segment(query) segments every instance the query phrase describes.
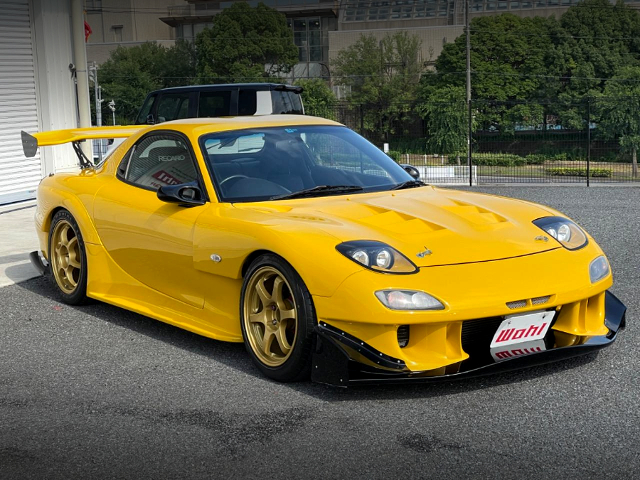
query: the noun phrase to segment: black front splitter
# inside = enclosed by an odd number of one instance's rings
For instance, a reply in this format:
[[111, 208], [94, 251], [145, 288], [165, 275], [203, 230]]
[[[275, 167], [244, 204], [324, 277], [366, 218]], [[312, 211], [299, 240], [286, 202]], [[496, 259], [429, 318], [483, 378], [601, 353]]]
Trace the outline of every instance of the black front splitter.
[[[480, 366], [476, 363], [462, 362], [458, 372], [435, 376], [430, 372], [410, 372], [402, 361], [385, 355], [358, 339], [329, 325], [321, 323], [316, 328], [316, 346], [314, 352], [311, 379], [316, 382], [341, 387], [360, 385], [383, 384], [422, 383], [454, 380], [516, 370], [528, 367], [549, 363], [590, 353], [612, 344], [620, 331], [625, 328], [626, 306], [614, 295], [607, 290], [605, 298], [605, 324], [610, 331], [605, 335], [591, 337], [579, 345], [553, 348], [540, 352], [511, 358], [496, 362], [492, 360]], [[373, 365], [378, 365], [385, 368], [378, 368], [355, 361], [351, 357], [356, 351]]]

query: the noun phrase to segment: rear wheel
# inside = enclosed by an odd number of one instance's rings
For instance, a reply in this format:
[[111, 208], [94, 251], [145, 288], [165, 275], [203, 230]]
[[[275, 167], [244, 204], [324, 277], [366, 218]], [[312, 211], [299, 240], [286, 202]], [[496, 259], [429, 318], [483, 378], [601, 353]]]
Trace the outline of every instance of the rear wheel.
[[316, 320], [311, 296], [304, 283], [295, 270], [281, 258], [271, 254], [267, 254], [258, 258], [251, 264], [245, 277], [242, 290], [240, 311], [242, 330], [245, 345], [256, 366], [268, 377], [278, 381], [288, 382], [303, 380], [309, 376], [311, 364], [312, 335]]
[[68, 304], [75, 305], [86, 303], [87, 264], [84, 244], [78, 224], [70, 213], [65, 210], [60, 210], [54, 215], [51, 224], [49, 236], [49, 259], [53, 280], [59, 291], [63, 301]]

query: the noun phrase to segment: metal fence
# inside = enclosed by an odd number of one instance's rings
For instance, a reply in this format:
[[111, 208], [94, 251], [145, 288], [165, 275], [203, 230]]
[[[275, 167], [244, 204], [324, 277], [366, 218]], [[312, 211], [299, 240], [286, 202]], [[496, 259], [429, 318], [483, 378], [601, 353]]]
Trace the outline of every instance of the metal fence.
[[[531, 183], [571, 183], [588, 185], [601, 183], [640, 182], [633, 146], [636, 139], [640, 142], [640, 132], [634, 136], [633, 128], [640, 129], [640, 109], [629, 109], [629, 102], [636, 104], [640, 102], [637, 98], [626, 100], [624, 105], [602, 97], [586, 99], [578, 103], [546, 103], [502, 102], [482, 100], [473, 100], [471, 110], [474, 117], [474, 127], [472, 133], [471, 165], [468, 164], [466, 147], [455, 153], [440, 153], [428, 120], [423, 119], [414, 106], [394, 110], [395, 117], [385, 118], [385, 110], [378, 105], [360, 105], [340, 104], [314, 109], [308, 107], [306, 113], [336, 120], [355, 130], [380, 147], [387, 142], [392, 158], [401, 163], [408, 163], [418, 167], [424, 180], [431, 183], [458, 184]], [[445, 106], [441, 111], [466, 116], [467, 106], [462, 102]], [[627, 112], [628, 125], [612, 122], [618, 109]], [[460, 132], [466, 145], [467, 130]], [[405, 113], [397, 116], [398, 110]]]

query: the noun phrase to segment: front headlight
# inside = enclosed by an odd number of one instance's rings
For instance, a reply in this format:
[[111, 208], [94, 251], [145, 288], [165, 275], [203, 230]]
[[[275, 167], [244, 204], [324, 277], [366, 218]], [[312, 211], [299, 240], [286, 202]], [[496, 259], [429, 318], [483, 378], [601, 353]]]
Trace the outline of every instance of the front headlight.
[[342, 243], [335, 247], [338, 251], [351, 260], [365, 267], [375, 271], [387, 273], [402, 274], [409, 274], [417, 272], [418, 268], [411, 261], [398, 251], [383, 242], [362, 240], [363, 241], [350, 241]]
[[570, 220], [562, 217], [552, 216], [554, 217], [543, 217], [532, 222], [555, 239], [566, 248], [570, 250], [577, 250], [587, 245], [588, 241], [587, 237], [580, 227]]
[[397, 290], [383, 290], [375, 292], [376, 297], [388, 308], [394, 310], [443, 310], [445, 307], [439, 300], [425, 292], [412, 290]]

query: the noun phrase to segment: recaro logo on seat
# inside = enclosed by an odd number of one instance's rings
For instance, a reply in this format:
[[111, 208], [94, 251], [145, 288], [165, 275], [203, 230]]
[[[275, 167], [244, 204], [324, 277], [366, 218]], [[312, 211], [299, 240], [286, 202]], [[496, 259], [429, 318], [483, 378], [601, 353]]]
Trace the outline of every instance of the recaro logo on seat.
[[179, 161], [185, 160], [185, 156], [183, 155], [175, 155], [173, 156], [159, 156], [158, 159], [160, 162], [164, 162]]

